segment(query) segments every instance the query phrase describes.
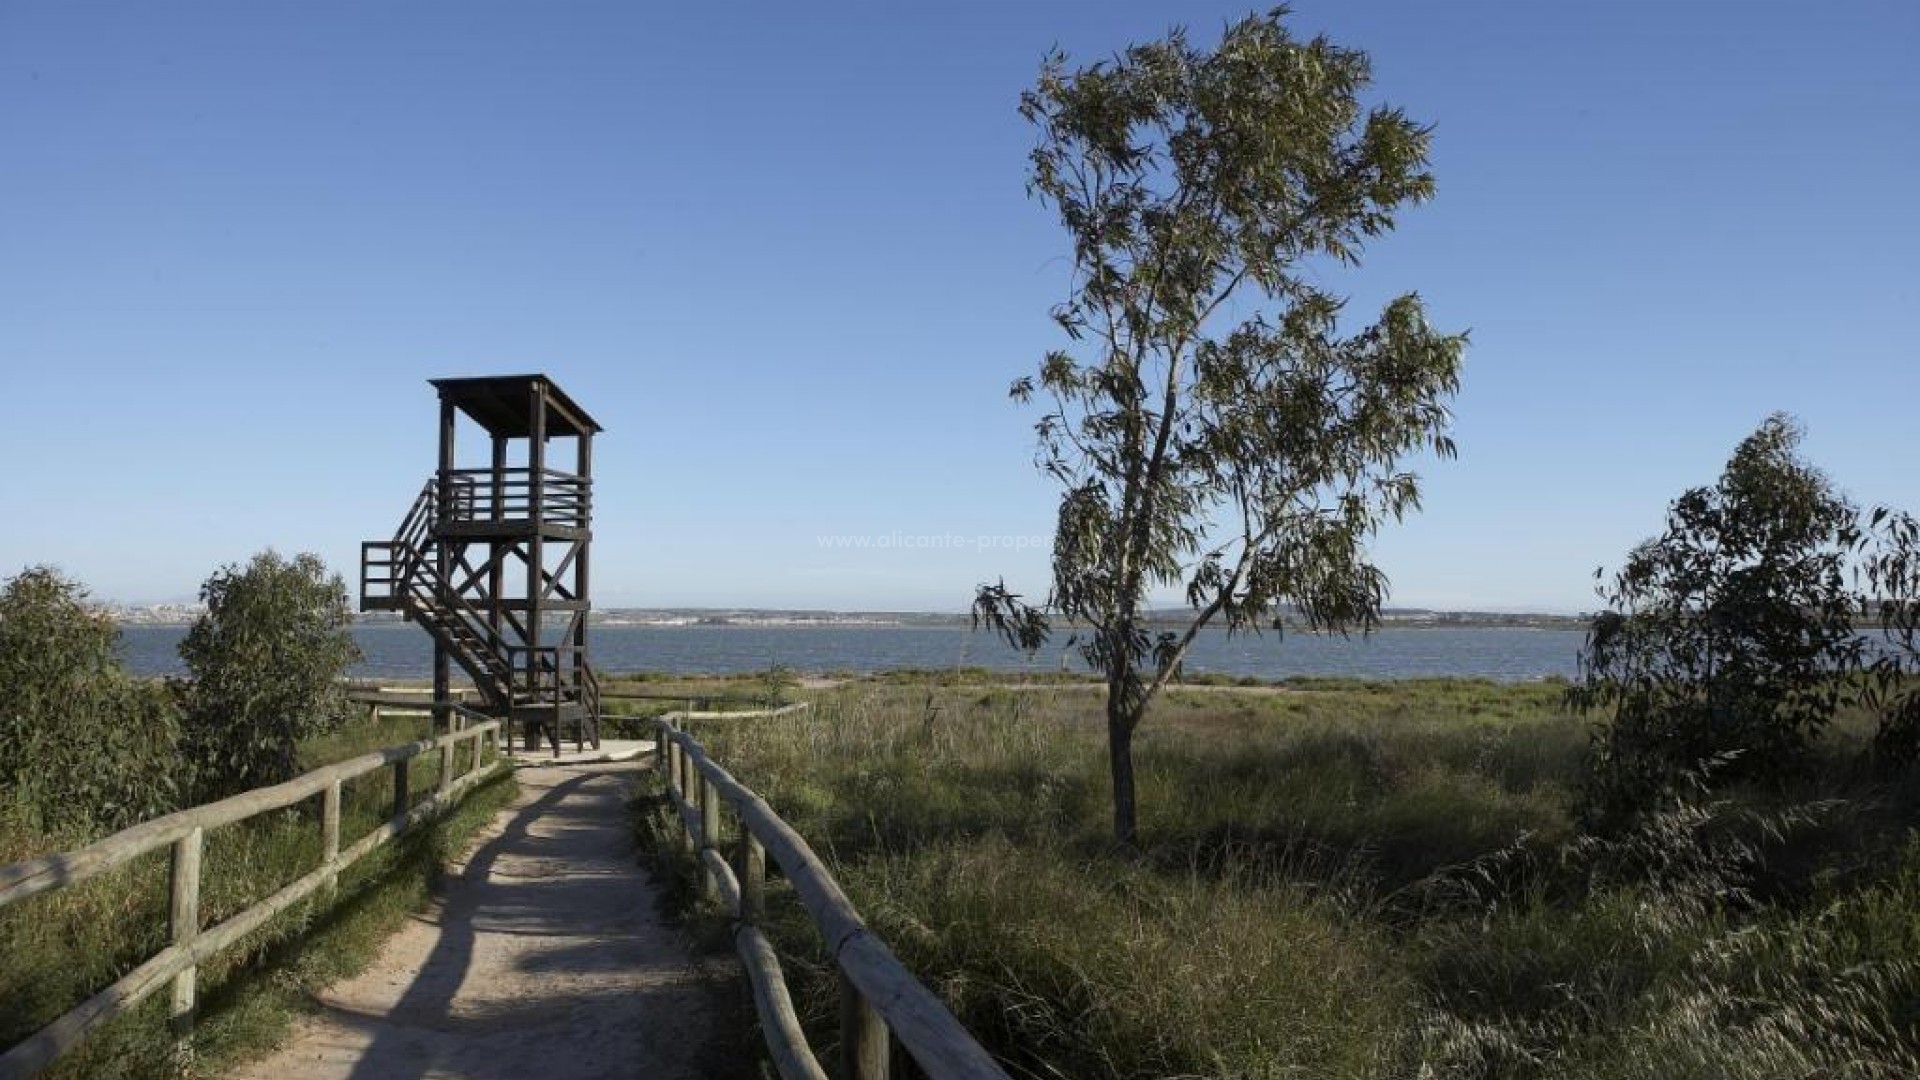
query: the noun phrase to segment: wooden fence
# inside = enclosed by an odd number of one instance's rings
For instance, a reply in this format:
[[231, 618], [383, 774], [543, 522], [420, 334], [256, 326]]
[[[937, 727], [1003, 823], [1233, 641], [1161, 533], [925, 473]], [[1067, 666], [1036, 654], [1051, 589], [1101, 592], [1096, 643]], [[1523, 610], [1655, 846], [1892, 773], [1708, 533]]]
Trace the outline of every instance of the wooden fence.
[[[766, 859], [771, 854], [825, 941], [840, 980], [841, 1074], [847, 1080], [885, 1080], [889, 1072], [890, 1038], [896, 1040], [932, 1080], [1009, 1080], [1001, 1068], [931, 991], [919, 982], [868, 929], [853, 905], [806, 842], [755, 793], [739, 783], [669, 716], [656, 720], [660, 752], [655, 760], [684, 829], [682, 846], [701, 863], [706, 894], [733, 914], [736, 949], [752, 983], [756, 1009], [773, 1061], [784, 1080], [826, 1080], [827, 1076], [802, 1033], [775, 951], [764, 934]], [[731, 843], [724, 842], [723, 806], [730, 809], [738, 827]]]
[[[172, 988], [171, 1018], [175, 1031], [183, 1037], [191, 1030], [196, 1003], [197, 966], [316, 891], [334, 886], [340, 872], [400, 834], [453, 806], [469, 789], [509, 767], [500, 754], [499, 722], [474, 714], [481, 721], [451, 733], [374, 752], [309, 772], [295, 779], [151, 820], [76, 850], [0, 866], [0, 907], [77, 884], [170, 844], [169, 944], [122, 978], [0, 1056], [0, 1080], [30, 1077], [73, 1048], [99, 1025], [133, 1008], [170, 981]], [[201, 927], [199, 904], [205, 836], [211, 830], [302, 802], [317, 795], [322, 797], [320, 866], [272, 895], [213, 927]], [[392, 768], [393, 811], [387, 820], [343, 850], [340, 845], [342, 784], [385, 768]], [[437, 750], [440, 768], [437, 790], [413, 806], [408, 765], [412, 759]], [[490, 743], [493, 761], [484, 765]]]

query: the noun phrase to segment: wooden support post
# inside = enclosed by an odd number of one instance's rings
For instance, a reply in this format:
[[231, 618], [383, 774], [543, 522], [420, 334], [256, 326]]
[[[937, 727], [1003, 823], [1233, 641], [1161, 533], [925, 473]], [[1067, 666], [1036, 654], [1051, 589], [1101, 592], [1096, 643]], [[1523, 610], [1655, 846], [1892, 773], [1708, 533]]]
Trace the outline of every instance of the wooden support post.
[[331, 870], [339, 858], [341, 821], [342, 781], [335, 779], [328, 784], [323, 795], [322, 814], [322, 839], [323, 845], [322, 866], [329, 869], [327, 888], [331, 891], [337, 884], [337, 872]]
[[[684, 747], [676, 743], [676, 753], [679, 775], [679, 789], [682, 799], [697, 809], [699, 794], [697, 774], [692, 768], [690, 759]], [[697, 852], [698, 844], [694, 832], [696, 825], [689, 825], [683, 820], [679, 833], [681, 838], [680, 845], [683, 853], [690, 854]], [[676, 806], [676, 818], [680, 814]]]
[[394, 763], [394, 790], [392, 816], [396, 818], [403, 817], [407, 813], [410, 803], [410, 759], [402, 759]]
[[455, 744], [452, 740], [440, 746], [440, 771], [437, 787], [438, 796], [444, 798], [448, 793], [452, 783], [455, 763]]
[[[182, 948], [190, 946], [199, 935], [199, 896], [204, 837], [204, 829], [196, 827], [173, 843], [171, 865], [170, 913], [169, 917], [172, 945]], [[170, 1022], [176, 1038], [184, 1039], [191, 1033], [197, 1001], [197, 966], [189, 965], [173, 977]]]
[[757, 926], [765, 921], [765, 849], [743, 822], [734, 851], [734, 872], [741, 891], [740, 921]]
[[[719, 852], [721, 832], [721, 797], [718, 790], [705, 775], [700, 776], [702, 849]], [[707, 899], [717, 902], [720, 898], [720, 880], [710, 868], [704, 875]]]
[[688, 761], [688, 780], [692, 805], [694, 810], [695, 828], [694, 838], [696, 851], [704, 849], [711, 845], [707, 827], [707, 814], [706, 807], [711, 793], [705, 777]]
[[890, 1061], [889, 1032], [883, 1019], [842, 970], [839, 974], [841, 1039], [841, 1075], [848, 1080], [888, 1080]]

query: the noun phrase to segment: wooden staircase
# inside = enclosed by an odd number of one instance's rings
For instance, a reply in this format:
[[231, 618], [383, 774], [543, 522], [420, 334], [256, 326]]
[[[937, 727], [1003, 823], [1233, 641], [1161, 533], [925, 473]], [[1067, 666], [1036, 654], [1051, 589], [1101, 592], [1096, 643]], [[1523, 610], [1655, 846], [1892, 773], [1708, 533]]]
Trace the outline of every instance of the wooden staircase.
[[461, 520], [443, 521], [436, 481], [427, 482], [391, 539], [362, 543], [360, 606], [363, 611], [395, 611], [426, 629], [439, 648], [471, 679], [482, 698], [482, 710], [513, 725], [518, 720], [529, 736], [544, 728], [555, 753], [559, 753], [560, 729], [568, 723], [574, 724], [577, 745], [599, 747], [600, 692], [597, 677], [583, 657], [567, 657], [562, 646], [529, 645], [519, 638], [525, 627], [504, 628], [476, 607], [442, 569], [448, 566], [464, 566], [458, 536]]

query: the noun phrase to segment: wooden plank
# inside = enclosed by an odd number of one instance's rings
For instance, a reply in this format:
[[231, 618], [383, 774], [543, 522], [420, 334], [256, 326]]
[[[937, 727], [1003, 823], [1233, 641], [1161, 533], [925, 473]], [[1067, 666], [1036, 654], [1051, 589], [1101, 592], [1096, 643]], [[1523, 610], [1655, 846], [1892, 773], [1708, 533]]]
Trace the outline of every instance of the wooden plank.
[[397, 761], [393, 764], [392, 803], [391, 816], [398, 817], [405, 815], [411, 801], [410, 772], [410, 758]]
[[838, 978], [840, 999], [839, 1006], [841, 1075], [848, 1080], [888, 1080], [890, 1061], [890, 1046], [888, 1029], [878, 1010], [868, 1002], [842, 968]]
[[[351, 779], [436, 748], [441, 740], [459, 737], [448, 735], [391, 747], [315, 770], [289, 781], [153, 819], [74, 851], [53, 854], [0, 866], [0, 908], [52, 889], [76, 884], [174, 842], [196, 828], [209, 831], [264, 812], [290, 806], [322, 792], [329, 783]], [[488, 720], [487, 727], [499, 722]]]
[[100, 1024], [138, 1005], [194, 960], [189, 954], [175, 946], [168, 946], [133, 971], [0, 1056], [0, 1080], [24, 1080], [35, 1075], [82, 1041], [86, 1034]]
[[698, 811], [676, 791], [669, 790], [669, 794], [680, 823], [680, 847], [686, 854], [694, 851], [692, 840], [699, 827]]
[[735, 933], [736, 950], [748, 975], [754, 994], [756, 1012], [773, 1062], [782, 1080], [828, 1080], [827, 1074], [809, 1048], [792, 1004], [776, 954], [762, 932], [754, 926], [741, 925]]
[[933, 993], [911, 975], [878, 937], [864, 931], [840, 945], [836, 958], [842, 970], [877, 1011], [911, 1056], [933, 1080], [1008, 1080], [1005, 1073]]
[[[170, 871], [170, 893], [169, 914], [171, 945], [189, 951], [199, 935], [199, 900], [205, 831], [196, 828], [174, 843]], [[188, 965], [173, 977], [170, 1024], [176, 1036], [184, 1037], [191, 1032], [197, 1005], [197, 967]]]
[[[322, 816], [322, 865], [333, 870], [339, 858], [343, 791], [341, 781], [335, 780], [324, 790]], [[337, 872], [334, 879], [329, 880], [330, 889], [337, 879]]]
[[737, 917], [749, 923], [758, 924], [765, 921], [765, 851], [759, 840], [749, 830], [742, 828], [736, 846], [733, 869], [740, 896]]
[[0, 1080], [26, 1080], [80, 1043], [91, 1029], [137, 1006], [183, 972], [192, 969], [260, 927], [276, 915], [330, 883], [338, 869], [354, 863], [398, 833], [451, 806], [464, 791], [507, 767], [498, 761], [490, 770], [463, 778], [446, 801], [437, 797], [413, 808], [405, 818], [387, 822], [343, 852], [337, 866], [322, 866], [225, 922], [194, 934], [187, 945], [170, 945], [125, 976], [0, 1056]]
[[738, 782], [685, 733], [672, 736], [694, 766], [735, 809], [743, 827], [753, 832], [782, 868], [795, 893], [825, 938], [830, 956], [932, 1080], [1009, 1080], [1004, 1072], [933, 993], [920, 983], [866, 927], [857, 910], [809, 845], [754, 792]]
[[740, 885], [727, 861], [715, 849], [707, 848], [700, 851], [700, 858], [705, 871], [705, 876], [711, 887], [710, 898], [716, 900], [733, 918], [739, 918], [742, 910], [742, 894]]
[[[723, 868], [725, 864], [717, 852], [721, 835], [721, 798], [711, 783], [702, 778], [700, 783], [701, 835], [701, 846], [703, 862], [710, 854]], [[706, 892], [709, 900], [719, 900], [721, 889], [719, 878], [709, 871], [706, 881]], [[734, 907], [737, 911], [737, 901]]]
[[695, 711], [690, 708], [666, 714], [666, 718], [670, 718], [681, 721], [692, 720], [726, 720], [771, 718], [789, 715], [806, 710], [811, 706], [809, 702], [798, 702], [775, 708], [767, 709], [723, 711]]

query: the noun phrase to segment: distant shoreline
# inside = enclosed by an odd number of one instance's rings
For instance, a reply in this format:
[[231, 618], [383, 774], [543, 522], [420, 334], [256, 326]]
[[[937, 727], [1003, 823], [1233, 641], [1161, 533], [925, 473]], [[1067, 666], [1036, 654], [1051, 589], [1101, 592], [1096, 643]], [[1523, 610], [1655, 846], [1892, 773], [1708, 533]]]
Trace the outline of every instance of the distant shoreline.
[[[972, 627], [971, 617], [962, 614], [910, 613], [809, 612], [738, 609], [699, 611], [679, 609], [609, 609], [590, 612], [589, 625], [597, 627], [688, 630], [709, 629], [761, 629], [886, 630]], [[1378, 630], [1512, 629], [1587, 630], [1590, 617], [1534, 614], [1399, 610], [1384, 615]], [[123, 628], [186, 628], [199, 616], [193, 610], [108, 608], [104, 609]], [[355, 616], [355, 628], [403, 627], [411, 624], [396, 614], [379, 613]], [[1145, 621], [1149, 627], [1184, 627], [1185, 623], [1175, 613], [1153, 613]], [[1305, 625], [1288, 623], [1285, 632], [1311, 633]], [[1076, 626], [1062, 623], [1057, 628], [1070, 633]]]

